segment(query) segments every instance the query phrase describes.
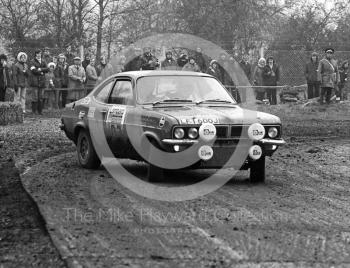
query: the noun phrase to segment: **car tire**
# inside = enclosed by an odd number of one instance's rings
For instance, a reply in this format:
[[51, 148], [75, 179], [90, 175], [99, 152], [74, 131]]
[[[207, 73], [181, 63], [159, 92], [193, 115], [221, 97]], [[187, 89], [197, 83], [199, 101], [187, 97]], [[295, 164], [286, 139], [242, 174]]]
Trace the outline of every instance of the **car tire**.
[[81, 166], [87, 169], [96, 169], [100, 167], [101, 163], [101, 162], [95, 150], [90, 136], [87, 131], [83, 130], [81, 130], [78, 137], [77, 142], [77, 150], [78, 160]]
[[164, 180], [164, 169], [161, 168], [157, 166], [150, 164], [149, 163], [147, 177], [147, 181], [150, 182], [154, 183], [155, 182], [160, 182]]
[[253, 162], [252, 163], [250, 169], [250, 182], [255, 184], [258, 183], [264, 183], [265, 181], [266, 176], [265, 173], [265, 157], [263, 157], [258, 160]]

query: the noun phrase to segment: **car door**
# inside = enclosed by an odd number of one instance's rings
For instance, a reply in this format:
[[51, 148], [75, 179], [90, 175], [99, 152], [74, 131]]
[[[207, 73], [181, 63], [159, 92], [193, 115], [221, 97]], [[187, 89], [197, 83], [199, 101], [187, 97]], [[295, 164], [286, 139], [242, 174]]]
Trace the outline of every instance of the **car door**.
[[109, 109], [106, 120], [106, 125], [107, 131], [110, 135], [111, 139], [110, 144], [112, 150], [117, 156], [122, 157], [125, 155], [128, 148], [129, 150], [127, 140], [128, 140], [124, 125], [127, 112], [135, 106], [135, 100], [133, 92], [133, 88], [131, 79], [127, 78], [118, 78], [112, 90], [108, 99], [108, 103]]
[[107, 117], [109, 110], [108, 99], [115, 84], [116, 78], [111, 78], [106, 81], [97, 89], [93, 95], [93, 99], [94, 101], [93, 105], [90, 105], [90, 110], [89, 108], [88, 116], [89, 120], [102, 120], [102, 122], [97, 122], [103, 124], [104, 131], [107, 142], [110, 144], [111, 139], [111, 135], [108, 128], [106, 124]]

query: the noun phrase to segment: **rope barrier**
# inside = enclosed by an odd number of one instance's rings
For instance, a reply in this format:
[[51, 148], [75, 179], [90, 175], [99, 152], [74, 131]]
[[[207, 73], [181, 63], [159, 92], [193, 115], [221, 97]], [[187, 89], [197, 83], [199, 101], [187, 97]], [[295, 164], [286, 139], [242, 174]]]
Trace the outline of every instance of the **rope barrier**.
[[307, 87], [307, 84], [303, 84], [305, 85], [293, 86], [286, 85], [280, 86], [238, 86], [240, 85], [236, 86], [233, 86], [225, 85], [226, 88], [255, 88], [284, 88], [290, 87], [293, 88], [302, 88]]

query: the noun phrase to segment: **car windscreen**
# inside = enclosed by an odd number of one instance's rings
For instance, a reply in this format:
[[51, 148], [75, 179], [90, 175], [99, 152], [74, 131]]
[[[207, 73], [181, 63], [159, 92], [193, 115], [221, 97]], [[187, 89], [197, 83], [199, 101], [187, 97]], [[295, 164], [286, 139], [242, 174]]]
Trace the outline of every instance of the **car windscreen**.
[[199, 102], [203, 102], [209, 100], [214, 100], [232, 103], [236, 103], [229, 93], [227, 91], [216, 79], [211, 77], [189, 76], [149, 76], [147, 77], [142, 77], [137, 80], [136, 93], [137, 91], [137, 102], [140, 104], [146, 104], [160, 102], [170, 100], [186, 100], [198, 103]]

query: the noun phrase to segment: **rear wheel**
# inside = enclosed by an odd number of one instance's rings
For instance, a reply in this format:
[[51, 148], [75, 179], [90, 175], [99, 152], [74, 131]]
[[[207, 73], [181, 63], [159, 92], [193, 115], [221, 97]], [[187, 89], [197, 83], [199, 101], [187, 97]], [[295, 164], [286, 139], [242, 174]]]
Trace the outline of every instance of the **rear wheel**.
[[266, 176], [265, 173], [265, 157], [263, 157], [258, 160], [253, 162], [252, 163], [250, 169], [250, 182], [253, 183], [264, 183], [265, 181]]
[[90, 136], [87, 131], [83, 130], [81, 130], [78, 137], [77, 144], [77, 150], [78, 160], [81, 166], [88, 169], [98, 169], [101, 164], [101, 162], [93, 146], [93, 144]]

